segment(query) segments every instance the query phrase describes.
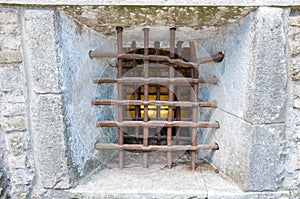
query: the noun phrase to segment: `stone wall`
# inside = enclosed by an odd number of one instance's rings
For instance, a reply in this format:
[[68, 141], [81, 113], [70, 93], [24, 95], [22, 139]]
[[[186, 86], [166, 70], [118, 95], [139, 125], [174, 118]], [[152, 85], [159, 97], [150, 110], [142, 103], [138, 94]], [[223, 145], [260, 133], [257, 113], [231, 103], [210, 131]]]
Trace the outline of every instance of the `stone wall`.
[[284, 182], [284, 186], [292, 188], [298, 190], [298, 193], [300, 193], [300, 121], [300, 59], [300, 16], [299, 9], [291, 9], [291, 15], [289, 19], [289, 28], [288, 32], [289, 42], [289, 47], [288, 51], [290, 56], [289, 65], [289, 73], [291, 74], [289, 78], [290, 82], [289, 86], [289, 100], [287, 106], [288, 113], [286, 118], [287, 128], [287, 132], [288, 142], [290, 143], [290, 147], [287, 152], [289, 154], [287, 158], [286, 173], [286, 178]]
[[[57, 20], [58, 16], [54, 8], [30, 8], [11, 6], [0, 6], [0, 197], [23, 198], [45, 198], [47, 194], [50, 198], [63, 197], [64, 191], [71, 188], [74, 176], [70, 176], [72, 160], [67, 152], [70, 134], [63, 109], [66, 99], [60, 86], [65, 84], [59, 81], [59, 70], [66, 64], [61, 61], [68, 53], [64, 55], [61, 51], [70, 50], [80, 44], [72, 44], [60, 46], [56, 42], [72, 37], [68, 32], [56, 29], [75, 25]], [[289, 46], [285, 51], [288, 63], [287, 94], [286, 116], [279, 119], [280, 130], [285, 129], [285, 134], [278, 133], [286, 140], [284, 151], [280, 149], [280, 153], [284, 153], [280, 170], [281, 173], [276, 176], [271, 176], [273, 181], [277, 176], [282, 177], [276, 185], [270, 189], [274, 190], [281, 189], [291, 191], [291, 198], [297, 198], [300, 191], [300, 85], [300, 18], [298, 10], [293, 8], [289, 20], [288, 29], [282, 25], [279, 34], [287, 34]], [[80, 155], [78, 168], [83, 169], [87, 160], [80, 160]], [[271, 125], [267, 119], [256, 127]], [[72, 64], [61, 73], [67, 75], [72, 68]], [[282, 15], [281, 11], [277, 13], [275, 8], [270, 10], [275, 15]], [[83, 32], [86, 41], [91, 33]], [[59, 38], [58, 34], [65, 33], [64, 37]], [[263, 140], [257, 138], [252, 140], [259, 142]], [[76, 175], [82, 175], [80, 169]], [[83, 175], [88, 175], [90, 171], [86, 173], [82, 171]], [[261, 38], [270, 36], [266, 33]], [[263, 20], [257, 24], [265, 24]], [[256, 176], [265, 175], [269, 173], [263, 173]], [[274, 144], [269, 141], [268, 146]], [[281, 35], [281, 39], [287, 36]], [[255, 161], [255, 153], [252, 160]], [[264, 146], [265, 142], [259, 145]], [[75, 39], [79, 35], [74, 35]], [[96, 40], [98, 36], [93, 36]], [[92, 168], [97, 167], [93, 164]], [[259, 95], [264, 93], [260, 91]]]
[[27, 95], [26, 78], [24, 68], [24, 64], [22, 52], [22, 42], [21, 44], [22, 31], [20, 23], [20, 9], [16, 8], [9, 8], [1, 7], [0, 10], [0, 122], [1, 126], [0, 131], [1, 154], [0, 159], [1, 160], [0, 165], [1, 177], [0, 190], [1, 194], [4, 198], [10, 196], [13, 198], [30, 198], [33, 183], [33, 179], [35, 175], [34, 162], [32, 151], [32, 146], [30, 128], [28, 125], [29, 120], [27, 110], [28, 108], [26, 104], [28, 99]]

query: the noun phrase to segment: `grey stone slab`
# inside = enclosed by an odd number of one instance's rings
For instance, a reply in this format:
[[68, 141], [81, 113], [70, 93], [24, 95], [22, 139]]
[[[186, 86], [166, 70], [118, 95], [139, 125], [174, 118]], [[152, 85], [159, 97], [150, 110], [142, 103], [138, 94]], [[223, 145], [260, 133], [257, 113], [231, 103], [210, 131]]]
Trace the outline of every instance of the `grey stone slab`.
[[233, 193], [227, 192], [223, 193], [219, 193], [217, 192], [210, 194], [208, 198], [211, 199], [291, 199], [290, 195], [288, 191], [279, 191], [277, 192], [251, 192]]
[[28, 62], [32, 74], [33, 90], [38, 93], [56, 93], [60, 92], [58, 78], [58, 70], [56, 58], [56, 51], [54, 31], [54, 9], [45, 9], [41, 10], [35, 9], [29, 9], [25, 11], [25, 39], [28, 51]]
[[271, 124], [269, 125], [255, 125], [253, 130], [252, 139], [252, 146], [250, 150], [250, 154], [249, 171], [248, 177], [247, 190], [254, 191], [274, 191], [280, 188], [283, 178], [284, 178], [283, 173], [285, 169], [285, 158], [286, 154], [285, 150], [286, 146], [285, 135], [285, 124]]
[[285, 116], [285, 108], [287, 95], [286, 91], [287, 81], [287, 61], [286, 48], [287, 42], [285, 34], [285, 30], [288, 22], [284, 19], [289, 14], [280, 8], [272, 8], [262, 7], [257, 10], [255, 19], [256, 25], [254, 45], [254, 53], [252, 63], [255, 68], [253, 80], [253, 90], [250, 96], [249, 106], [246, 112], [246, 119], [253, 123], [265, 123], [284, 122]]
[[[24, 154], [24, 152], [28, 152], [31, 150], [31, 146], [30, 133], [27, 131], [23, 132], [16, 132], [8, 134], [7, 135], [6, 137], [7, 141], [7, 148], [9, 148], [11, 155], [18, 156], [22, 154]], [[28, 159], [30, 161], [31, 161], [29, 157]]]
[[[181, 7], [171, 6], [112, 6], [102, 6], [62, 7], [58, 8], [58, 11], [62, 11], [70, 16], [80, 23], [84, 24], [94, 30], [106, 35], [115, 35], [115, 25], [126, 27], [123, 36], [123, 45], [127, 45], [128, 41], [130, 46], [132, 39], [143, 41], [142, 27], [148, 26], [152, 26], [150, 29], [150, 35], [155, 35], [155, 39], [162, 42], [162, 45], [167, 45], [164, 41], [168, 41], [169, 34], [164, 32], [161, 27], [165, 27], [165, 30], [169, 31], [167, 27], [177, 26], [176, 40], [186, 41], [187, 40], [186, 36], [193, 38], [205, 37], [206, 32], [210, 32], [215, 29], [219, 29], [239, 22], [245, 15], [245, 13], [249, 13], [257, 8], [253, 7], [203, 7], [179, 6]], [[198, 30], [202, 33], [193, 33]], [[159, 26], [161, 29], [155, 31]], [[150, 39], [150, 43], [155, 42]], [[192, 28], [185, 31], [186, 28]], [[88, 19], [87, 16], [91, 16]]]
[[250, 150], [252, 146], [252, 141], [253, 128], [251, 124], [233, 115], [223, 111], [217, 108], [213, 114], [212, 121], [218, 121], [220, 124], [220, 129], [209, 131], [202, 134], [203, 141], [202, 142], [206, 144], [212, 144], [217, 143], [219, 146], [219, 150], [211, 152], [206, 152], [206, 157], [209, 161], [223, 172], [229, 177], [244, 190], [248, 182], [250, 155]]
[[22, 61], [22, 54], [19, 52], [0, 52], [0, 63], [4, 64], [13, 63], [21, 63]]
[[17, 24], [18, 22], [18, 13], [19, 15], [18, 9], [14, 8], [2, 7], [0, 9], [0, 24], [5, 24], [3, 25], [10, 24]]
[[0, 67], [0, 89], [1, 91], [10, 92], [16, 90], [17, 90], [20, 88], [22, 88], [22, 78], [21, 73], [19, 68], [15, 67], [7, 66], [9, 67]]
[[198, 172], [192, 172], [182, 169], [160, 169], [156, 168], [152, 169], [144, 169], [140, 167], [135, 167], [131, 168], [125, 168], [124, 170], [114, 169], [106, 169], [98, 171], [97, 174], [88, 179], [86, 182], [71, 190], [73, 197], [86, 198], [158, 198], [194, 198], [203, 199], [207, 197], [207, 192], [202, 173]]
[[6, 103], [1, 105], [3, 105], [3, 116], [20, 116], [25, 115], [25, 104], [23, 103]]
[[32, 128], [33, 132], [36, 155], [36, 163], [39, 169], [41, 177], [43, 187], [48, 188], [69, 188], [68, 167], [66, 153], [66, 142], [64, 134], [65, 130], [65, 126], [63, 121], [62, 110], [62, 106], [61, 97], [58, 95], [46, 95], [44, 96], [37, 96], [37, 102], [33, 105]]
[[190, 1], [184, 0], [179, 1], [171, 0], [166, 1], [158, 0], [153, 1], [147, 0], [148, 1], [140, 0], [117, 0], [113, 1], [107, 0], [83, 0], [79, 1], [73, 0], [59, 0], [55, 1], [47, 0], [40, 1], [36, 0], [0, 0], [0, 4], [14, 4], [37, 5], [107, 5], [111, 4], [116, 5], [196, 5], [210, 6], [221, 5], [227, 5], [234, 6], [238, 5], [243, 6], [279, 6], [300, 5], [300, 0], [289, 0], [285, 1], [279, 0], [270, 0], [266, 1], [262, 0], [258, 0], [254, 1], [250, 0], [246, 0], [242, 1], [238, 0], [217, 0], [213, 1], [205, 0], [188, 0]]
[[[112, 128], [97, 128], [95, 124], [100, 114], [102, 118], [114, 119], [106, 115], [112, 115], [112, 108], [110, 107], [102, 111], [104, 106], [98, 107], [91, 105], [91, 100], [98, 97], [100, 92], [103, 99], [110, 99], [110, 93], [114, 87], [110, 84], [98, 86], [93, 83], [93, 79], [98, 77], [102, 74], [108, 74], [112, 77], [115, 77], [115, 71], [112, 67], [108, 67], [107, 62], [99, 59], [91, 59], [88, 54], [90, 50], [98, 48], [103, 52], [114, 52], [115, 46], [107, 37], [88, 28], [75, 21], [70, 17], [59, 11], [56, 17], [56, 35], [58, 43], [58, 57], [59, 73], [64, 103], [64, 115], [67, 126], [67, 139], [69, 163], [72, 175], [75, 181], [79, 178], [85, 177], [102, 163], [107, 161], [113, 151], [108, 150], [104, 151], [95, 150], [94, 146], [95, 142], [100, 140], [104, 142], [109, 142], [109, 138], [114, 137], [116, 140], [116, 129]], [[100, 90], [104, 87], [107, 89]]]
[[7, 132], [16, 131], [25, 131], [27, 128], [25, 116], [14, 116], [12, 117], [5, 117], [3, 118], [3, 122], [1, 126], [2, 129]]
[[[251, 60], [254, 52], [253, 42], [255, 37], [255, 10], [246, 17], [240, 20], [239, 23], [221, 31], [221, 33], [205, 41], [203, 45], [208, 51], [210, 55], [217, 52], [223, 52], [225, 56], [222, 62], [208, 65], [208, 70], [217, 70], [213, 75], [219, 76], [220, 81], [219, 85], [210, 85], [209, 90], [211, 99], [217, 99], [219, 108], [240, 118], [245, 118], [245, 113], [249, 106], [250, 96], [254, 89], [252, 83], [254, 80], [253, 75], [255, 68]], [[203, 70], [201, 66], [200, 71], [201, 75]]]

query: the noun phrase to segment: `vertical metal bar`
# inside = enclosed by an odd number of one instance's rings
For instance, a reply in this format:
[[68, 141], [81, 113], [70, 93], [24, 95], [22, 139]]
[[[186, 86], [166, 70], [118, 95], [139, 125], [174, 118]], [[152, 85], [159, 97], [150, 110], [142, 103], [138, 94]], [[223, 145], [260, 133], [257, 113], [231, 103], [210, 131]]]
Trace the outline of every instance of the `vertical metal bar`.
[[[155, 55], [159, 55], [160, 53], [160, 43], [159, 41], [155, 41], [154, 43], [154, 47], [156, 52], [155, 51]], [[156, 127], [157, 137], [157, 145], [160, 145], [161, 137], [161, 129], [160, 127]], [[160, 100], [160, 87], [161, 87], [158, 83], [156, 86], [156, 100]], [[160, 106], [157, 106], [156, 109], [156, 116], [157, 120], [160, 120]], [[161, 73], [160, 69], [160, 65], [158, 61], [156, 68], [157, 66], [156, 75], [158, 77], [160, 77], [160, 73]]]
[[[195, 62], [197, 61], [195, 45], [193, 41], [190, 41], [190, 46], [191, 58], [193, 62]], [[193, 102], [198, 102], [198, 91], [199, 87], [198, 83], [194, 83], [193, 86], [193, 90], [194, 94], [193, 98]], [[192, 130], [192, 146], [196, 146], [197, 144], [197, 128], [193, 127]], [[195, 124], [198, 120], [198, 107], [194, 106], [192, 110], [192, 122], [195, 122]], [[193, 171], [196, 167], [196, 151], [192, 151], [191, 158], [191, 167]], [[192, 70], [194, 74], [194, 78], [199, 78], [199, 73], [197, 69]]]
[[[140, 111], [140, 107], [141, 106], [137, 105], [135, 107], [135, 120], [138, 120], [139, 119]], [[135, 127], [135, 132], [136, 144], [139, 144], [139, 127]], [[135, 54], [136, 52], [136, 42], [134, 41], [132, 41], [131, 48], [132, 53]], [[134, 67], [136, 67], [136, 60], [133, 60], [133, 62], [134, 76], [137, 77], [138, 75], [138, 70]], [[139, 88], [134, 91], [134, 99], [137, 100], [139, 99]]]
[[[122, 44], [122, 36], [123, 28], [121, 27], [116, 27], [117, 33], [117, 53], [120, 54], [121, 54], [123, 49]], [[124, 165], [124, 153], [122, 149], [120, 150], [119, 151], [119, 168], [122, 169], [123, 169]], [[123, 133], [122, 129], [119, 128], [118, 131], [118, 143], [119, 145], [123, 145], [124, 140], [123, 139]], [[122, 122], [123, 120], [123, 108], [122, 106], [118, 106], [118, 122]], [[118, 78], [121, 78], [122, 76], [122, 59], [118, 59]], [[118, 100], [122, 100], [123, 96], [122, 92], [122, 84], [118, 83]]]
[[[175, 56], [175, 34], [176, 28], [170, 28], [170, 58], [174, 58]], [[168, 127], [167, 132], [167, 146], [172, 146], [172, 127]], [[169, 86], [169, 101], [174, 101], [174, 83], [170, 83]], [[167, 153], [167, 166], [168, 168], [172, 168], [172, 153], [173, 152], [169, 151]], [[174, 78], [175, 72], [174, 68], [174, 64], [170, 64], [169, 73], [169, 78]], [[168, 120], [170, 123], [173, 119], [172, 115], [173, 109], [172, 105], [171, 107], [170, 105], [168, 108]]]
[[[143, 29], [144, 33], [144, 55], [148, 55], [149, 53], [149, 28], [145, 28]], [[144, 146], [148, 146], [148, 145], [149, 127], [144, 127], [143, 131], [144, 135], [143, 134], [144, 139], [143, 140], [143, 144]], [[147, 78], [149, 77], [149, 61], [145, 60], [144, 63], [144, 77]], [[145, 84], [144, 87], [144, 100], [147, 101], [148, 101], [149, 84]], [[143, 166], [144, 168], [148, 167], [148, 153], [143, 153]], [[144, 107], [144, 122], [147, 122], [148, 120], [148, 107], [146, 104]]]
[[[182, 46], [183, 42], [182, 41], [178, 41], [176, 45], [177, 49], [177, 55], [181, 57], [182, 55]], [[176, 86], [175, 91], [176, 89], [176, 93], [177, 99], [178, 101], [182, 101], [180, 100], [181, 96], [181, 91], [180, 86]], [[182, 120], [181, 119], [180, 107], [176, 107], [176, 120], [178, 121]], [[178, 146], [179, 142], [180, 132], [180, 128], [176, 128], [176, 143]], [[179, 73], [177, 74], [182, 74], [181, 72], [181, 68], [182, 67], [178, 66], [177, 65]]]

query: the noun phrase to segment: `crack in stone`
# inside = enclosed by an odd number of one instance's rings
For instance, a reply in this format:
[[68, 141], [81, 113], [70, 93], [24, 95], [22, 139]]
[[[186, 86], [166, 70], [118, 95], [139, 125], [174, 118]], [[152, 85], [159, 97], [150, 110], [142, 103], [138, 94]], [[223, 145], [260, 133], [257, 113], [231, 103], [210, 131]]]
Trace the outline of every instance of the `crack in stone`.
[[263, 123], [254, 123], [249, 121], [244, 118], [238, 116], [223, 109], [219, 107], [218, 108], [218, 109], [228, 114], [241, 120], [251, 125], [271, 125], [276, 124], [274, 125], [279, 124], [277, 125], [281, 124], [285, 124], [284, 120], [283, 122], [277, 122], [267, 123], [269, 122]]

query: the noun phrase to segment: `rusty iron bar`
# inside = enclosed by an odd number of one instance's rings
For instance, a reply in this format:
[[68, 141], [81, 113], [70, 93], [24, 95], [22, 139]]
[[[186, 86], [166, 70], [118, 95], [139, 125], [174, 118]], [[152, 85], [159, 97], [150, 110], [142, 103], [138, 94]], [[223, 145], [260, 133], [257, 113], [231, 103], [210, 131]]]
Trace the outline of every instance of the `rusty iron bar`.
[[160, 106], [158, 107], [163, 106], [182, 107], [208, 107], [217, 108], [217, 102], [218, 101], [214, 100], [210, 102], [200, 102], [180, 101], [175, 101], [171, 102], [169, 101], [165, 101], [159, 100], [161, 101], [155, 100], [148, 101], [138, 100], [120, 100], [122, 101], [116, 100], [94, 100], [93, 99], [92, 104], [96, 106], [103, 105], [123, 105], [121, 106], [133, 105], [138, 106], [142, 105]]
[[185, 127], [204, 128], [218, 128], [220, 127], [218, 122], [195, 122], [197, 123], [186, 121], [174, 121], [170, 122], [166, 121], [155, 121], [154, 120], [146, 122], [142, 121], [124, 121], [120, 123], [121, 122], [109, 121], [98, 121], [96, 124], [97, 127], [132, 127], [136, 126], [143, 127], [157, 127], [155, 126], [162, 127]]
[[[122, 43], [123, 35], [122, 37], [123, 28], [121, 27], [116, 27], [117, 33], [117, 53], [120, 54], [121, 54], [123, 49]], [[124, 153], [122, 149], [120, 149], [119, 152], [119, 168], [122, 169], [123, 169], [124, 165]], [[118, 143], [119, 145], [123, 145], [124, 140], [123, 135], [123, 131], [119, 127], [118, 132]], [[122, 76], [122, 59], [118, 58], [118, 78], [121, 78]], [[120, 106], [118, 108], [118, 122], [122, 122], [123, 120], [123, 108], [124, 107]], [[122, 100], [123, 97], [122, 92], [123, 92], [122, 85], [121, 83], [118, 83], [118, 100]]]
[[160, 61], [158, 62], [173, 62], [175, 65], [174, 61], [178, 61], [192, 64], [188, 67], [192, 67], [211, 62], [221, 62], [224, 58], [224, 54], [222, 53], [218, 53], [217, 55], [213, 55], [209, 57], [200, 58], [198, 62], [186, 62], [180, 59], [171, 59], [167, 56], [157, 55], [149, 55], [147, 56], [139, 54], [124, 54], [110, 53], [106, 53], [90, 51], [88, 55], [92, 58], [115, 58], [137, 60]]
[[[170, 28], [170, 54], [169, 56], [171, 60], [173, 60], [175, 56], [175, 34], [176, 28]], [[172, 127], [168, 127], [167, 132], [167, 146], [170, 147], [172, 146]], [[170, 102], [174, 101], [174, 83], [169, 83], [169, 96], [168, 98]], [[172, 155], [171, 151], [167, 151], [167, 166], [169, 169], [172, 168]], [[169, 72], [169, 79], [174, 78], [175, 74], [174, 63], [168, 62], [170, 63]], [[172, 106], [168, 106], [168, 122], [172, 122], [173, 120], [173, 108]]]
[[[144, 33], [144, 56], [148, 56], [149, 52], [149, 28], [145, 28], [143, 29]], [[147, 148], [148, 144], [149, 128], [146, 126], [143, 128], [144, 134], [143, 146]], [[144, 60], [144, 78], [149, 78], [149, 60]], [[148, 96], [149, 86], [146, 82], [146, 84], [144, 84], [144, 100], [147, 101], [148, 101]], [[148, 167], [148, 155], [149, 154], [145, 153], [143, 155], [143, 167], [146, 168]], [[146, 104], [144, 107], [144, 122], [148, 122], [148, 107]]]
[[[154, 44], [155, 51], [155, 55], [159, 55], [160, 53], [160, 43], [159, 41], [155, 41]], [[160, 84], [157, 84], [156, 87], [156, 100], [160, 100], [160, 86], [161, 88]], [[160, 132], [159, 127], [156, 128], [157, 134], [157, 144], [160, 145], [161, 137], [161, 130]], [[160, 77], [161, 69], [159, 62], [157, 62], [157, 66], [156, 75], [158, 77]], [[160, 117], [160, 106], [155, 106], [157, 107], [156, 110], [156, 119], [159, 119]]]
[[121, 59], [136, 60], [153, 61], [164, 62], [168, 62], [171, 64], [179, 65], [179, 66], [187, 68], [197, 68], [199, 65], [208, 63], [213, 62], [220, 62], [224, 59], [224, 54], [220, 53], [216, 55], [209, 57], [201, 58], [197, 63], [197, 59], [193, 62], [187, 62], [180, 59], [173, 59], [167, 56], [159, 55], [151, 55], [131, 54], [126, 54], [106, 53], [102, 53], [90, 51], [89, 56], [92, 58], [116, 58]]
[[201, 83], [214, 84], [218, 84], [219, 80], [217, 77], [209, 78], [203, 78], [199, 79], [195, 78], [196, 79], [188, 78], [184, 78], [180, 77], [167, 79], [168, 78], [151, 78], [135, 77], [131, 78], [127, 77], [124, 77], [119, 79], [113, 78], [108, 78], [94, 79], [93, 82], [94, 84], [109, 83], [117, 83], [128, 84], [132, 83], [151, 84], [155, 84], [174, 83], [190, 83], [194, 84]]
[[[142, 136], [126, 135], [124, 135], [124, 138], [138, 139], [142, 139], [144, 137]], [[176, 139], [178, 139], [182, 141], [191, 141], [191, 137], [180, 136], [177, 138], [176, 136]], [[148, 138], [153, 140], [157, 140], [159, 138], [158, 134], [157, 136], [149, 136]], [[160, 139], [163, 140], [167, 140], [167, 136], [160, 136]], [[172, 138], [174, 137], [173, 135]]]
[[[135, 118], [137, 121], [140, 116], [140, 106], [136, 105], [135, 108]], [[139, 144], [139, 139], [137, 138], [139, 135], [139, 127], [135, 127], [135, 133], [136, 139], [136, 143]], [[134, 54], [136, 51], [136, 42], [134, 41], [133, 40], [131, 46], [131, 50]], [[140, 88], [139, 88], [135, 90], [134, 95], [134, 99], [137, 100], [139, 99], [139, 92]], [[138, 76], [138, 70], [134, 70], [134, 75], [137, 76]], [[133, 64], [135, 67], [136, 63], [136, 60], [133, 60]]]
[[[181, 41], [178, 41], [176, 45], [177, 49], [177, 54], [180, 58], [182, 55], [182, 44], [185, 42]], [[179, 121], [181, 120], [181, 116], [180, 109], [179, 107], [176, 107], [176, 120]], [[179, 99], [180, 101], [181, 95], [181, 90], [179, 86], [177, 86], [175, 90], [176, 90], [176, 95], [178, 100]], [[180, 130], [181, 129], [177, 129], [176, 132], [176, 142], [177, 146], [179, 144]], [[181, 74], [181, 68], [180, 65], [177, 69]]]
[[[195, 62], [197, 61], [195, 45], [193, 41], [190, 41], [190, 47], [191, 59], [194, 63]], [[193, 93], [194, 91], [193, 101], [194, 103], [198, 102], [198, 93], [199, 85], [197, 84], [193, 84]], [[196, 146], [197, 144], [197, 128], [193, 127], [192, 130], [192, 146]], [[196, 151], [192, 151], [191, 158], [191, 167], [193, 171], [196, 167]], [[193, 107], [192, 114], [192, 120], [194, 123], [198, 121], [198, 107]], [[194, 77], [194, 78], [198, 79], [199, 78], [199, 74], [198, 69], [193, 69]]]
[[217, 144], [211, 145], [199, 145], [195, 146], [189, 145], [181, 145], [165, 146], [161, 146], [153, 145], [145, 146], [137, 144], [126, 144], [122, 145], [112, 144], [106, 144], [96, 143], [95, 145], [95, 149], [102, 150], [100, 149], [115, 150], [132, 150], [149, 151], [165, 151], [169, 152], [174, 151], [188, 151], [207, 150], [219, 150], [219, 146]]

